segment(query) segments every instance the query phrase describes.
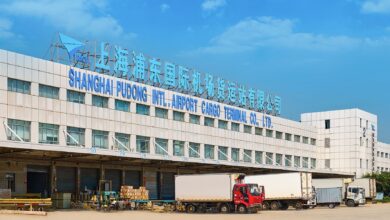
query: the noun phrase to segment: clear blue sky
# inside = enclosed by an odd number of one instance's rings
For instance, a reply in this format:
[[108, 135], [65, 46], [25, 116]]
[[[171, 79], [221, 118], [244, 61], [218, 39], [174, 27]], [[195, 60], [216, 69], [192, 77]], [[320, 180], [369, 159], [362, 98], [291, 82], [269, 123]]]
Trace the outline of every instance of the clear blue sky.
[[279, 94], [283, 99], [283, 117], [299, 120], [299, 114], [303, 112], [319, 111], [357, 107], [378, 115], [379, 129], [379, 139], [386, 142], [390, 141], [390, 0], [201, 0], [146, 0], [122, 1], [90, 0], [58, 0], [53, 2], [45, 0], [17, 0], [13, 1], [1, 0], [0, 5], [0, 48], [40, 57], [47, 57], [47, 50], [56, 33], [61, 32], [80, 40], [107, 41], [118, 45], [206, 72], [246, 85]]

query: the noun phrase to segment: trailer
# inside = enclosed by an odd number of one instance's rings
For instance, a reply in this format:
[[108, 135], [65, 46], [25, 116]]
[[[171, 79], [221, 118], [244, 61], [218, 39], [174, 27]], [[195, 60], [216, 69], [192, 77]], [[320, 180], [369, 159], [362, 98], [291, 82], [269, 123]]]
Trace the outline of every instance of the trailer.
[[325, 178], [323, 179], [313, 179], [313, 185], [316, 191], [320, 189], [327, 188], [341, 188], [341, 192], [342, 200], [348, 207], [355, 207], [360, 205], [364, 205], [366, 201], [364, 197], [364, 188], [356, 186], [352, 186], [350, 185], [352, 181], [353, 180], [348, 179], [338, 178]]
[[263, 203], [263, 209], [280, 210], [278, 209], [284, 210], [288, 209], [289, 206], [293, 206], [297, 209], [315, 207], [316, 204], [315, 193], [312, 186], [312, 177], [311, 173], [299, 172], [295, 172], [293, 173], [269, 174], [260, 175], [246, 176], [245, 181], [258, 184], [264, 186], [265, 190], [265, 199]]
[[375, 179], [367, 178], [358, 178], [353, 181], [353, 182], [348, 185], [351, 186], [361, 187], [365, 189], [365, 198], [371, 200], [375, 199], [376, 197], [376, 181]]
[[189, 213], [200, 212], [204, 212], [208, 211], [225, 213], [234, 212], [245, 213], [249, 212], [256, 213], [261, 207], [264, 196], [263, 189], [255, 183], [243, 183], [244, 175], [242, 174], [202, 174], [198, 175], [175, 175], [175, 192], [176, 208], [180, 211], [185, 211]]
[[316, 188], [316, 192], [317, 206], [327, 206], [330, 208], [334, 208], [342, 203], [342, 188], [340, 187], [335, 187], [331, 188]]
[[46, 199], [20, 199], [10, 198], [8, 199], [0, 199], [0, 208], [11, 209], [18, 210], [39, 211], [43, 211], [48, 209], [52, 206], [52, 202], [50, 198]]

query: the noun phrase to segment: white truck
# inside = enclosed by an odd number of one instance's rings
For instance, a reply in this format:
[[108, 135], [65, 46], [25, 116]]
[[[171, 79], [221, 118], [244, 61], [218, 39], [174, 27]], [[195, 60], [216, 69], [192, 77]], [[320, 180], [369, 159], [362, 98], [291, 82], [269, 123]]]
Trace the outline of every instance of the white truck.
[[353, 182], [348, 185], [351, 186], [361, 187], [365, 189], [365, 198], [371, 200], [375, 199], [376, 197], [376, 181], [375, 179], [367, 178], [355, 178]]
[[[313, 182], [313, 186], [316, 190], [320, 189], [341, 188], [341, 197], [342, 199], [348, 207], [354, 207], [365, 204], [366, 201], [364, 197], [364, 188], [356, 186], [349, 186], [352, 181], [351, 179], [337, 178], [325, 178], [323, 179], [313, 179], [312, 184]], [[322, 200], [322, 198], [319, 198], [319, 200]], [[320, 206], [322, 204], [320, 201]], [[318, 195], [316, 196], [320, 196], [322, 195]]]
[[179, 210], [191, 213], [198, 212], [204, 212], [208, 211], [226, 213], [235, 211], [241, 213], [245, 213], [250, 212], [255, 213], [261, 208], [264, 197], [264, 192], [263, 187], [259, 187], [256, 183], [244, 183], [245, 174], [195, 174], [193, 175], [179, 175], [175, 176], [175, 194], [176, 206]]
[[290, 205], [298, 209], [313, 207], [316, 205], [315, 193], [312, 186], [312, 177], [311, 173], [299, 172], [295, 172], [293, 173], [269, 174], [260, 175], [246, 176], [245, 181], [247, 182], [256, 183], [259, 185], [264, 186], [265, 190], [265, 199], [263, 203], [263, 209], [280, 210], [278, 209], [286, 210]]

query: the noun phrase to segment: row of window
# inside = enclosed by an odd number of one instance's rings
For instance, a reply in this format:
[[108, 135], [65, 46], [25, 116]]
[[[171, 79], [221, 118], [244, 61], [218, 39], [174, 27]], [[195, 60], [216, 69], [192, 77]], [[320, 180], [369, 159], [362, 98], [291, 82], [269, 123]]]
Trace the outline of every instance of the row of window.
[[[245, 162], [272, 165], [291, 167], [292, 166], [297, 167], [310, 168], [314, 169], [316, 166], [316, 159], [314, 158], [303, 157], [290, 155], [275, 154], [270, 152], [255, 151], [254, 156], [254, 162], [252, 159], [254, 151], [245, 149], [242, 152], [244, 157], [240, 159], [240, 148], [231, 148], [224, 146], [217, 146], [205, 144], [203, 157], [206, 159], [229, 160], [237, 162], [241, 160]], [[30, 138], [31, 122], [12, 119], [8, 119], [8, 126], [16, 133], [8, 132], [8, 140], [19, 140], [18, 137], [27, 142], [31, 140]], [[59, 144], [59, 125], [39, 123], [39, 143], [52, 144]], [[66, 131], [67, 135], [66, 144], [72, 146], [85, 145], [85, 128], [67, 127]], [[109, 149], [109, 131], [92, 130], [92, 147]], [[150, 153], [150, 137], [136, 135], [136, 151], [142, 153]], [[115, 133], [115, 147], [119, 149], [130, 149], [130, 135], [122, 133]], [[168, 139], [155, 138], [155, 154], [164, 155], [168, 155]], [[185, 156], [185, 141], [173, 140], [173, 156]], [[188, 157], [200, 158], [200, 143], [188, 143]], [[214, 154], [217, 150], [217, 155]]]
[[[316, 139], [293, 134], [285, 133], [283, 138], [283, 132], [265, 129], [265, 136], [268, 137], [301, 143], [307, 144], [316, 145]], [[30, 82], [29, 82], [8, 78], [8, 91], [20, 92], [30, 94]], [[41, 84], [39, 84], [39, 95], [48, 98], [59, 99], [59, 88]], [[67, 90], [67, 101], [83, 104], [85, 103], [85, 93], [71, 90]], [[108, 108], [108, 102], [110, 98], [96, 95], [92, 95], [92, 105], [97, 107]], [[121, 111], [130, 112], [130, 102], [115, 99], [115, 109]], [[136, 106], [136, 113], [142, 115], [150, 115], [150, 106], [137, 103]], [[168, 119], [168, 110], [163, 108], [155, 107], [155, 117]], [[185, 113], [183, 112], [173, 111], [173, 120], [185, 122]], [[200, 115], [189, 114], [189, 122], [195, 124], [200, 124]], [[208, 117], [204, 117], [204, 126], [214, 127], [215, 126], [214, 122], [216, 119]], [[228, 121], [218, 120], [218, 128], [223, 129], [228, 129]], [[240, 123], [231, 122], [230, 130], [240, 132]], [[245, 133], [252, 134], [253, 127], [248, 125], [243, 125], [243, 132]], [[255, 127], [254, 134], [263, 136], [263, 128]]]
[[390, 170], [389, 168], [381, 167], [377, 167], [377, 171], [380, 172], [389, 172]]
[[390, 160], [390, 154], [389, 153], [377, 151], [377, 157], [385, 158], [389, 158]]

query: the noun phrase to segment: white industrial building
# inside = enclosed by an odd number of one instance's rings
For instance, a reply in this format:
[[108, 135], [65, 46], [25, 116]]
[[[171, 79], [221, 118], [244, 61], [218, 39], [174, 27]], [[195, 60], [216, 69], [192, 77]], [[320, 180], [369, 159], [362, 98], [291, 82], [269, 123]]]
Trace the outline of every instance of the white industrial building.
[[[390, 146], [377, 141], [377, 116], [357, 109], [301, 114], [301, 122], [268, 115], [268, 124], [260, 123], [256, 125], [250, 124], [250, 114], [246, 115], [248, 123], [226, 120], [222, 115], [212, 116], [202, 113], [202, 102], [221, 106], [222, 112], [226, 104], [198, 98], [197, 107], [189, 111], [175, 109], [170, 107], [157, 105], [152, 102], [151, 91], [164, 91], [168, 102], [172, 103], [171, 96], [180, 93], [135, 82], [131, 84], [142, 86], [148, 91], [146, 100], [130, 100], [113, 95], [80, 90], [70, 85], [70, 70], [95, 76], [100, 74], [66, 65], [6, 51], [0, 49], [0, 119], [3, 124], [0, 128], [0, 188], [11, 188], [16, 193], [40, 193], [48, 195], [52, 192], [71, 192], [77, 195], [87, 189], [96, 189], [98, 179], [111, 179], [115, 191], [123, 184], [138, 186], [145, 185], [150, 191], [151, 199], [162, 199], [173, 198], [173, 176], [178, 173], [231, 172], [256, 173], [302, 171], [312, 172], [318, 176], [361, 176], [366, 173], [390, 170]], [[128, 80], [105, 75], [106, 80], [117, 80], [124, 82]], [[257, 120], [264, 119], [265, 114], [256, 112]]]

